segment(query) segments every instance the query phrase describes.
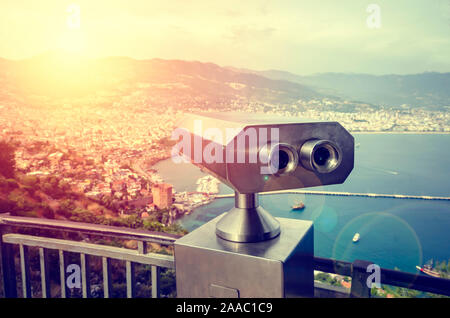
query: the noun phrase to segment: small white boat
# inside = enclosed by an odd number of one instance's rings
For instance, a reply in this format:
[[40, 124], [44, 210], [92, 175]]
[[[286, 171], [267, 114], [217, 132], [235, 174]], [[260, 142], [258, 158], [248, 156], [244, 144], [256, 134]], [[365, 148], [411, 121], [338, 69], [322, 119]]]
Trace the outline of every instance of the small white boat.
[[303, 210], [305, 207], [304, 203], [300, 201], [301, 202], [299, 202], [291, 207], [292, 210]]
[[355, 243], [359, 241], [360, 239], [360, 234], [358, 233], [356, 233], [353, 238], [352, 241]]

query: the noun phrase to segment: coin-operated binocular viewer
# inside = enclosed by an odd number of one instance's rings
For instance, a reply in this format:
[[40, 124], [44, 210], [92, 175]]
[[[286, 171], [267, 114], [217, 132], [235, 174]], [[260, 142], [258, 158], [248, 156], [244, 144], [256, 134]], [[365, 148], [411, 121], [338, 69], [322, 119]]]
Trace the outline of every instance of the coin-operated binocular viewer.
[[254, 114], [222, 113], [192, 114], [185, 117], [173, 135], [178, 141], [173, 150], [173, 154], [180, 154], [230, 187], [235, 190], [235, 207], [193, 231], [175, 242], [175, 256], [177, 284], [177, 296], [184, 297], [313, 297], [313, 261], [314, 255], [312, 222], [292, 219], [275, 218], [258, 203], [258, 193], [343, 183], [352, 170], [354, 161], [354, 139], [338, 122], [321, 122]]

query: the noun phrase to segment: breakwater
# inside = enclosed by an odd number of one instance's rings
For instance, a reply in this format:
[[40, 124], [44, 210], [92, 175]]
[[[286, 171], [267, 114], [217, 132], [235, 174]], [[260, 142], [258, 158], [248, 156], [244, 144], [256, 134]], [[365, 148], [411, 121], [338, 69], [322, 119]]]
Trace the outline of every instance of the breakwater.
[[[300, 194], [319, 195], [342, 196], [354, 196], [358, 197], [381, 198], [409, 199], [428, 200], [435, 200], [450, 201], [450, 197], [434, 196], [422, 196], [414, 195], [392, 194], [363, 193], [342, 192], [324, 191], [320, 191], [298, 190], [278, 190], [280, 191], [266, 192], [262, 192], [258, 194], [264, 195], [287, 194]], [[213, 197], [216, 198], [230, 198], [234, 197], [234, 194], [220, 194]]]

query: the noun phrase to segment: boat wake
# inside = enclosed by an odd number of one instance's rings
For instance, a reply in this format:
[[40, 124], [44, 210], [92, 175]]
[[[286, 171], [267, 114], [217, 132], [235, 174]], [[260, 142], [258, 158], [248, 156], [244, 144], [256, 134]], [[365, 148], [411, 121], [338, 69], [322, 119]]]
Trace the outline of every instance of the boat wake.
[[399, 173], [395, 171], [391, 171], [387, 170], [384, 172], [386, 172], [393, 175], [398, 175]]
[[361, 166], [366, 169], [375, 171], [388, 174], [395, 175], [399, 175], [399, 172], [391, 170], [384, 169], [378, 168], [369, 167], [365, 166]]

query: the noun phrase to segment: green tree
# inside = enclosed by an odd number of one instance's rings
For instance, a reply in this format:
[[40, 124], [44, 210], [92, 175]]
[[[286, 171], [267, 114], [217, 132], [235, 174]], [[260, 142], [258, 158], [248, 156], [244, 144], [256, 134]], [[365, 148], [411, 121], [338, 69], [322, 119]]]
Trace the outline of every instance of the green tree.
[[11, 179], [6, 179], [7, 185], [8, 183], [8, 188], [11, 189], [15, 189], [19, 188], [19, 185], [15, 179], [13, 179], [9, 178]]
[[15, 206], [15, 210], [18, 211], [29, 211], [33, 209], [34, 205], [30, 203], [22, 192], [18, 189], [16, 189], [9, 194], [8, 198]]
[[39, 179], [35, 176], [23, 176], [21, 179], [21, 183], [27, 186], [33, 187], [37, 185], [39, 183]]
[[188, 233], [188, 231], [182, 227], [182, 226], [177, 223], [175, 223], [171, 225], [166, 227], [164, 230], [164, 232], [171, 234], [182, 235], [184, 235]]
[[175, 297], [176, 295], [176, 281], [175, 274], [174, 270], [168, 269], [163, 269], [161, 273], [160, 280], [160, 290], [162, 295], [168, 297]]
[[444, 260], [440, 263], [439, 268], [439, 270], [443, 272], [447, 272], [447, 265], [445, 260]]
[[0, 141], [0, 174], [1, 174], [7, 178], [11, 178], [14, 176], [15, 168], [15, 147], [5, 141]]
[[14, 203], [9, 200], [0, 199], [0, 213], [3, 213], [10, 212], [14, 209], [15, 205]]
[[41, 206], [43, 210], [43, 216], [46, 218], [50, 219], [54, 219], [55, 215], [53, 211], [46, 203], [42, 203]]
[[89, 211], [85, 210], [81, 208], [75, 208], [72, 213], [72, 215], [69, 219], [72, 221], [79, 222], [91, 223], [95, 223], [96, 218], [94, 214], [93, 214]]
[[52, 184], [46, 181], [42, 183], [41, 182], [41, 187], [42, 191], [48, 195], [50, 195], [50, 197], [53, 193], [53, 188]]
[[74, 202], [73, 201], [69, 199], [65, 199], [60, 201], [59, 209], [58, 209], [57, 213], [64, 216], [68, 218], [69, 217], [72, 215], [72, 212], [75, 208], [76, 207]]
[[66, 192], [70, 190], [70, 185], [67, 181], [61, 180], [58, 183], [58, 187], [61, 191]]
[[143, 221], [143, 227], [145, 230], [158, 232], [162, 232], [164, 228], [162, 224], [158, 222], [150, 220], [151, 219], [147, 219]]
[[140, 228], [142, 225], [142, 221], [139, 216], [135, 215], [131, 215], [124, 219], [125, 220], [127, 221], [125, 223], [127, 227], [132, 228]]

